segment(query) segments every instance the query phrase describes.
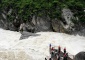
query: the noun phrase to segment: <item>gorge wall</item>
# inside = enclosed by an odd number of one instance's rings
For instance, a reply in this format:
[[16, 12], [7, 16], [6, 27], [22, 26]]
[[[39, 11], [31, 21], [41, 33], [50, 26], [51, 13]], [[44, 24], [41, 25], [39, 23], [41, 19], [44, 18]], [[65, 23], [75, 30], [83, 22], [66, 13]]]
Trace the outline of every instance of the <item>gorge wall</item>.
[[14, 17], [16, 18], [11, 21], [8, 20], [7, 15], [12, 13], [12, 9], [8, 9], [10, 10], [8, 12], [4, 11], [0, 13], [0, 28], [6, 29], [14, 31], [19, 31], [20, 25], [24, 23], [25, 26], [23, 27], [25, 31], [34, 32], [46, 31], [50, 31], [63, 32], [69, 32], [73, 31], [74, 27], [73, 29], [74, 25], [73, 21], [72, 23], [73, 13], [69, 10], [71, 9], [64, 9], [66, 8], [62, 9], [62, 20], [58, 20], [57, 17], [57, 15], [55, 19], [52, 19], [48, 16], [43, 16], [39, 17], [35, 15], [32, 16], [30, 20], [31, 21], [26, 21], [26, 22], [19, 20], [20, 19], [16, 16]]
[[[1, 28], [13, 31], [20, 31], [18, 30], [23, 29], [25, 31], [31, 32], [35, 33], [33, 32], [47, 31], [64, 32], [62, 33], [72, 33], [76, 31], [80, 31], [82, 27], [80, 26], [82, 26], [79, 22], [76, 24], [71, 20], [75, 19], [79, 19], [75, 17], [74, 18], [74, 14], [70, 9], [64, 8], [63, 8], [61, 12], [61, 18], [62, 16], [61, 20], [57, 19], [57, 15], [55, 19], [51, 19], [50, 17], [45, 15], [43, 16], [37, 16], [35, 15], [31, 16], [29, 20], [25, 21], [24, 21], [20, 19], [19, 18], [16, 14], [15, 17], [13, 20], [9, 21], [8, 16], [8, 15], [12, 13], [14, 11], [11, 9], [7, 10], [9, 11], [3, 10], [0, 14], [0, 28]], [[23, 25], [25, 26], [20, 26]], [[83, 27], [84, 29], [84, 26]]]

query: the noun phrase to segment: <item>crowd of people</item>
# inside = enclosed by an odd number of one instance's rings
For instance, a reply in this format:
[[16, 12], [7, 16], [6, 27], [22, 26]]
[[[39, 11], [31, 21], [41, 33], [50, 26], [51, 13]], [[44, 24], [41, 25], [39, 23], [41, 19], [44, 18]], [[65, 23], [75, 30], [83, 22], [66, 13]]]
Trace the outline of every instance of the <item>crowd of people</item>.
[[65, 47], [63, 50], [64, 51], [61, 51], [61, 47], [59, 45], [57, 49], [55, 49], [55, 48], [51, 46], [51, 45], [50, 43], [49, 48], [50, 58], [49, 59], [45, 58], [45, 60], [85, 60], [85, 52], [80, 52], [73, 57], [75, 58], [71, 59], [68, 55], [68, 54]]
[[[68, 53], [66, 52], [66, 48], [63, 49], [63, 53], [61, 50], [61, 47], [59, 45], [57, 50], [56, 48], [55, 50], [55, 48], [51, 46], [51, 43], [49, 46], [49, 50], [51, 57], [50, 56], [49, 60], [67, 60], [68, 56]], [[47, 60], [46, 57], [45, 60]]]

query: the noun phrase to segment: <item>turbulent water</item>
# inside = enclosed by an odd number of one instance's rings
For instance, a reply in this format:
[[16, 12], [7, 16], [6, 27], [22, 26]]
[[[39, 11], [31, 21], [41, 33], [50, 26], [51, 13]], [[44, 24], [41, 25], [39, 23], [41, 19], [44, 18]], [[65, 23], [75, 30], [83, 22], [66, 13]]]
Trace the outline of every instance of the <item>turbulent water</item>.
[[45, 57], [49, 56], [49, 45], [51, 42], [52, 46], [56, 46], [55, 47], [60, 45], [62, 48], [62, 50], [65, 46], [67, 48], [67, 52], [68, 52], [72, 55], [74, 55], [81, 51], [85, 51], [85, 37], [77, 35], [76, 36], [72, 35], [65, 34], [65, 33], [49, 32], [39, 32], [35, 34], [39, 34], [39, 36], [30, 36], [30, 37], [26, 39], [20, 40], [19, 39], [21, 35], [19, 32], [15, 32], [7, 30], [0, 29], [0, 60], [44, 60]]

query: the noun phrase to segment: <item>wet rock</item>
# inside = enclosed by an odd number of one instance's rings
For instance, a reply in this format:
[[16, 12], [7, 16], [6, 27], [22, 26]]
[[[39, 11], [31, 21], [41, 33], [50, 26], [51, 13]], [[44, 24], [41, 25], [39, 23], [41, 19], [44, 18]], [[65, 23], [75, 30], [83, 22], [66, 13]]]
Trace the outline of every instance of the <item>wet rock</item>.
[[52, 19], [52, 24], [53, 30], [57, 32], [61, 32], [65, 33], [66, 32], [65, 28], [64, 28], [59, 20], [55, 19], [53, 21]]
[[74, 60], [85, 60], [85, 52], [79, 52], [79, 53], [75, 55]]
[[35, 27], [35, 32], [46, 31], [52, 31], [51, 21], [49, 17], [47, 16], [39, 17], [33, 16], [32, 18], [32, 22]]
[[37, 34], [29, 32], [23, 31], [22, 33], [21, 31], [21, 35], [20, 40], [28, 38], [30, 36], [39, 36], [39, 34]]
[[66, 29], [71, 32], [71, 30], [75, 30], [73, 29], [74, 25], [74, 22], [73, 24], [72, 19], [74, 19], [73, 13], [72, 13], [70, 9], [64, 8], [62, 10], [62, 15], [63, 21], [61, 22], [66, 22], [61, 25]]

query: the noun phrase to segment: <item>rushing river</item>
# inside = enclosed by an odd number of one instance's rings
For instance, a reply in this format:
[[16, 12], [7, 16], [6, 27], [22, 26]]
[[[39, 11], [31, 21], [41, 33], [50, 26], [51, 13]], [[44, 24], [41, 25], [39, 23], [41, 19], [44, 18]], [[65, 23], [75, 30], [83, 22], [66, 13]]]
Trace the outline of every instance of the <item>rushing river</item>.
[[74, 55], [81, 51], [85, 51], [85, 37], [77, 35], [76, 36], [72, 35], [64, 34], [66, 33], [51, 32], [39, 32], [35, 34], [39, 34], [39, 36], [30, 36], [30, 37], [26, 39], [20, 40], [19, 39], [21, 35], [19, 32], [17, 32], [6, 30], [0, 29], [0, 60], [44, 60], [45, 57], [49, 56], [49, 45], [51, 42], [52, 46], [53, 46], [55, 47], [60, 45], [62, 47], [62, 51], [65, 46], [67, 50], [67, 52], [68, 52], [73, 55]]

